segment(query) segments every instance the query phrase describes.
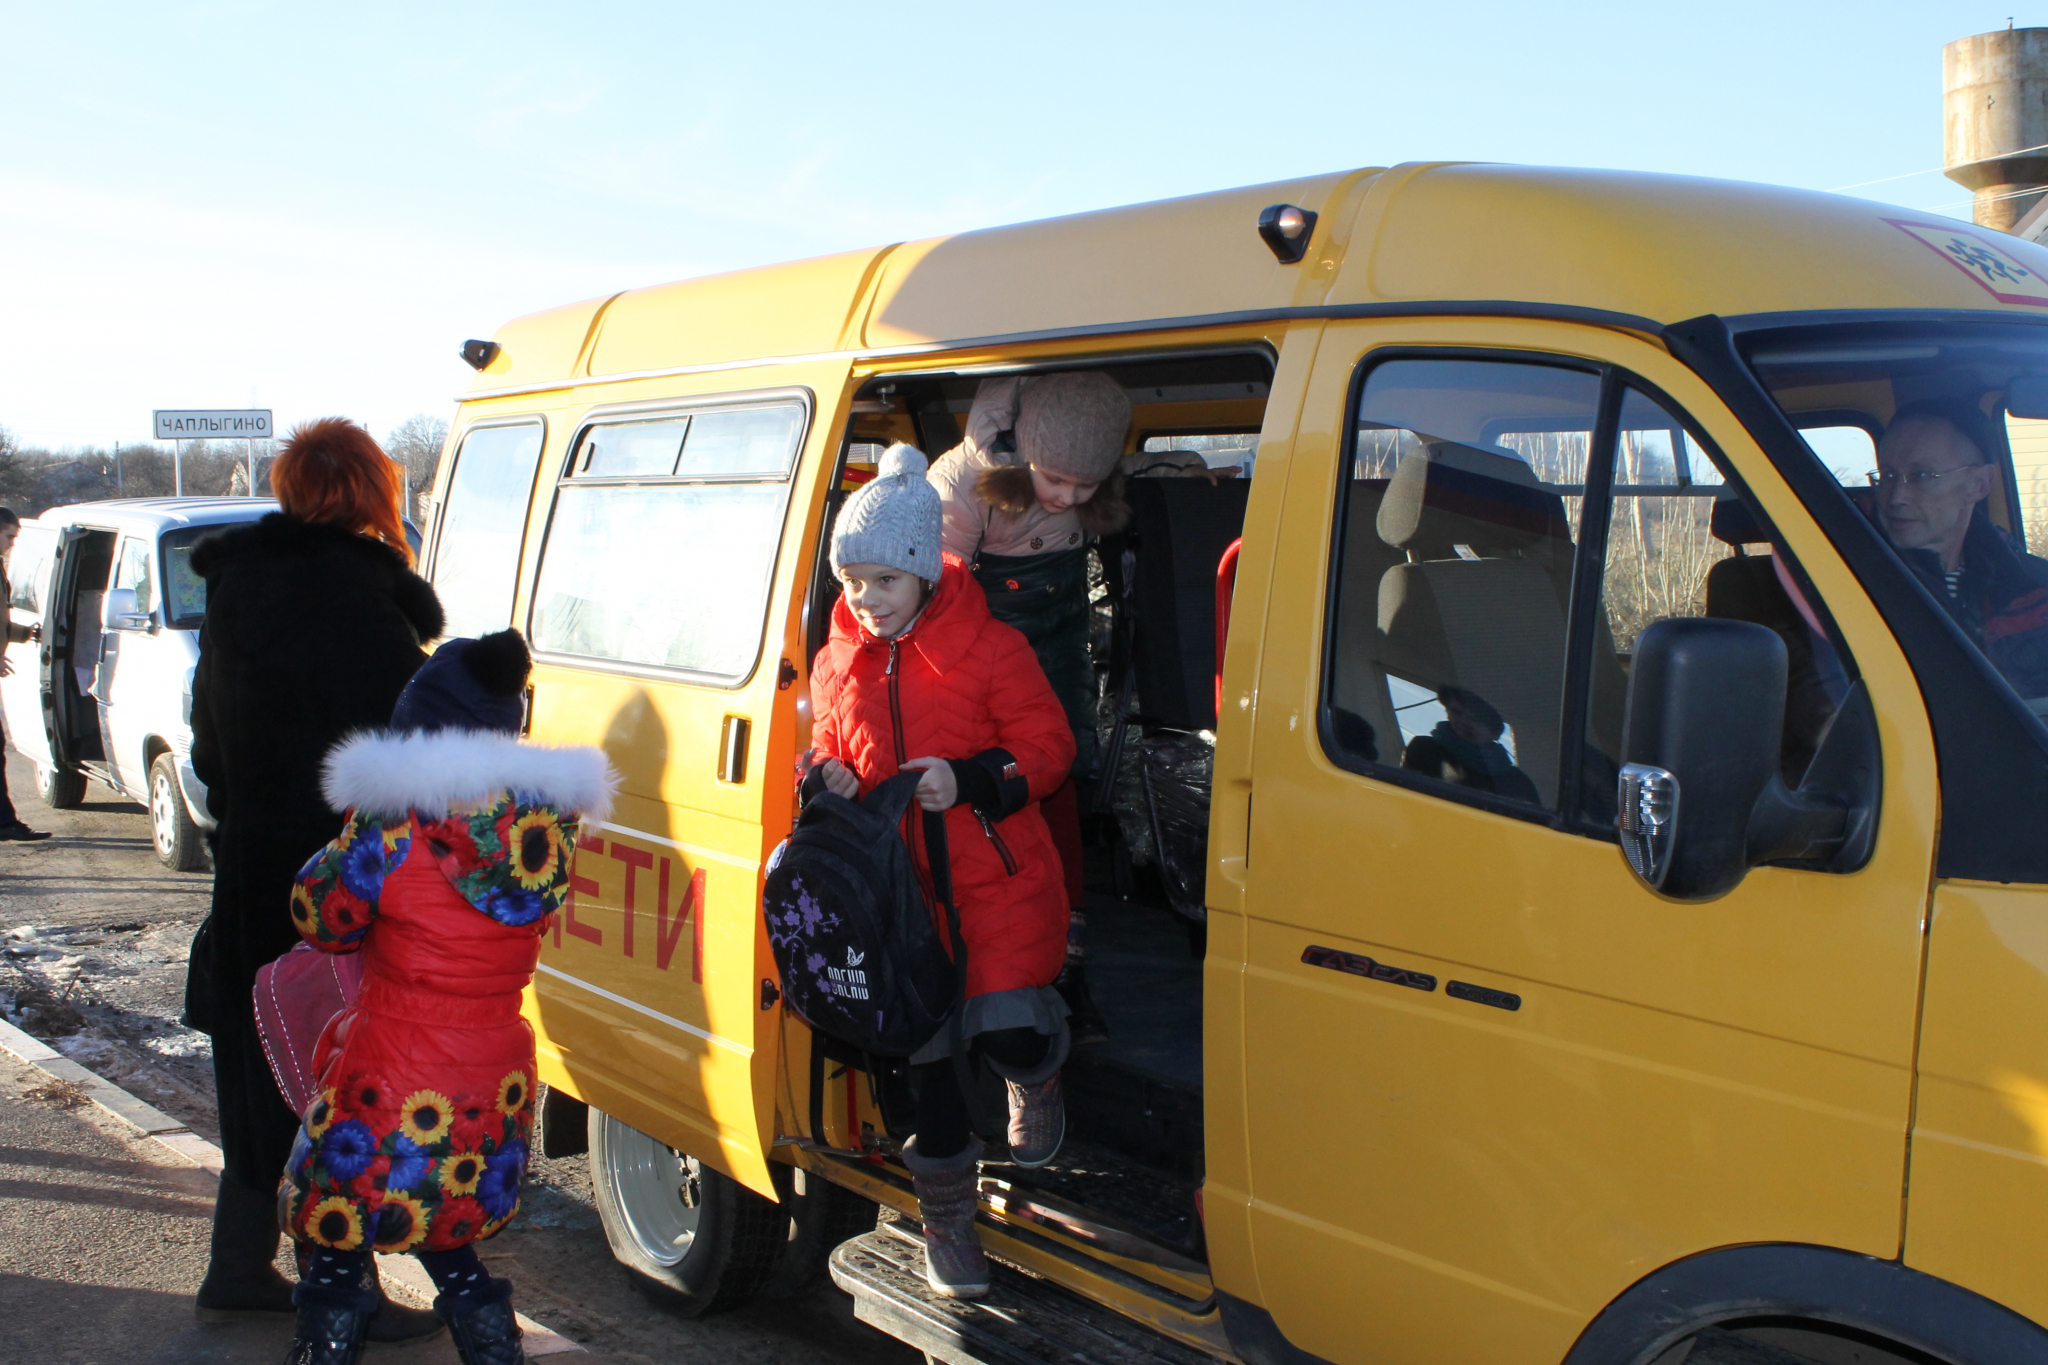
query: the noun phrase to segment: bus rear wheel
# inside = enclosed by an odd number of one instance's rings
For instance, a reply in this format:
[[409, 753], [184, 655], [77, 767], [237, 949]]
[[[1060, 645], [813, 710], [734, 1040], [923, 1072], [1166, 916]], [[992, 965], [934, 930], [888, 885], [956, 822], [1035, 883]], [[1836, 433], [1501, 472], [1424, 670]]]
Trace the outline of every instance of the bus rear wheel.
[[670, 1312], [688, 1318], [735, 1307], [754, 1299], [767, 1285], [788, 1240], [790, 1221], [782, 1206], [592, 1106], [589, 1111], [589, 1159], [595, 1202], [613, 1253], [642, 1291]]

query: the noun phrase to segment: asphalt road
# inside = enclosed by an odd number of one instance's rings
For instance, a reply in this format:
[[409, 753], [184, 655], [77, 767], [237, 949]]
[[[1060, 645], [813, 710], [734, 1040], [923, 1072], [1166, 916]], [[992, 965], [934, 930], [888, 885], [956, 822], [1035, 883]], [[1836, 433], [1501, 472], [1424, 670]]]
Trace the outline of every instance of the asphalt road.
[[[0, 1361], [92, 1363], [275, 1362], [289, 1339], [288, 1323], [201, 1328], [191, 1317], [190, 1294], [203, 1271], [212, 1194], [208, 1177], [86, 1105], [39, 1085], [40, 1074], [0, 1054], [0, 1357]], [[95, 784], [76, 811], [50, 811], [35, 798], [30, 764], [8, 753], [9, 790], [25, 822], [59, 836], [39, 844], [0, 843], [0, 1015], [211, 1139], [217, 1138], [207, 1038], [177, 1025], [188, 945], [207, 908], [211, 873], [171, 873], [154, 859], [145, 809]], [[711, 1365], [814, 1361], [824, 1365], [920, 1365], [922, 1355], [854, 1320], [851, 1300], [826, 1281], [800, 1296], [693, 1321], [675, 1319], [643, 1299], [611, 1256], [591, 1200], [587, 1163], [578, 1158], [535, 1163], [518, 1218], [481, 1249], [495, 1272], [513, 1281], [519, 1310], [588, 1348], [592, 1362], [638, 1365], [686, 1359]], [[422, 1347], [381, 1349], [370, 1357], [428, 1365], [457, 1360], [445, 1337]]]

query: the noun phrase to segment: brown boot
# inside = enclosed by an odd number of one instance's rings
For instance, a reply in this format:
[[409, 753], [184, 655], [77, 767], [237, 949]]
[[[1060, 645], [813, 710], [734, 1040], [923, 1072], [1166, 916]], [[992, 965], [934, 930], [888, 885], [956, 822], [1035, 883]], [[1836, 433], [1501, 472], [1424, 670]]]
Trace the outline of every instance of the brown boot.
[[974, 1224], [978, 1205], [977, 1164], [983, 1146], [978, 1138], [971, 1138], [969, 1146], [957, 1155], [931, 1161], [917, 1153], [915, 1137], [903, 1147], [904, 1161], [913, 1174], [914, 1191], [918, 1197], [926, 1247], [926, 1281], [941, 1297], [978, 1298], [989, 1292], [988, 1265]]

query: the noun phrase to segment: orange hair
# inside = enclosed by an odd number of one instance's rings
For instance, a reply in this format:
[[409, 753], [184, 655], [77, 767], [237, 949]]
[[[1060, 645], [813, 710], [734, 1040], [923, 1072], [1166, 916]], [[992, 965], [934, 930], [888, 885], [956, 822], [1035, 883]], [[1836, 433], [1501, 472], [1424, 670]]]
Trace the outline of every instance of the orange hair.
[[403, 524], [403, 483], [399, 465], [389, 458], [366, 429], [348, 419], [336, 417], [304, 423], [294, 428], [270, 470], [271, 487], [284, 513], [306, 522], [335, 524], [386, 543], [414, 562]]

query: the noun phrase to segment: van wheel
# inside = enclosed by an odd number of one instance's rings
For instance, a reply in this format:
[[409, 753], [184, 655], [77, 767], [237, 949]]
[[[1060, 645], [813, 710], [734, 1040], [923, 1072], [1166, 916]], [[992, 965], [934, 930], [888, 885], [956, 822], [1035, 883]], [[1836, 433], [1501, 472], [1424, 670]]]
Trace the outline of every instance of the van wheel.
[[783, 1298], [796, 1296], [825, 1277], [831, 1252], [844, 1242], [875, 1230], [879, 1213], [878, 1203], [799, 1167], [776, 1163], [770, 1168], [790, 1222], [787, 1239], [760, 1297]]
[[789, 1218], [781, 1207], [714, 1170], [592, 1107], [588, 1119], [590, 1169], [596, 1205], [613, 1253], [642, 1291], [673, 1314], [688, 1318], [741, 1305], [762, 1292], [788, 1239]]
[[85, 774], [71, 770], [63, 770], [37, 765], [37, 788], [39, 799], [51, 809], [64, 810], [73, 809], [80, 805], [84, 797], [87, 781]]
[[149, 771], [148, 798], [156, 854], [164, 865], [173, 870], [191, 872], [203, 868], [206, 857], [202, 833], [190, 814], [181, 787], [174, 758], [169, 752], [158, 755]]

